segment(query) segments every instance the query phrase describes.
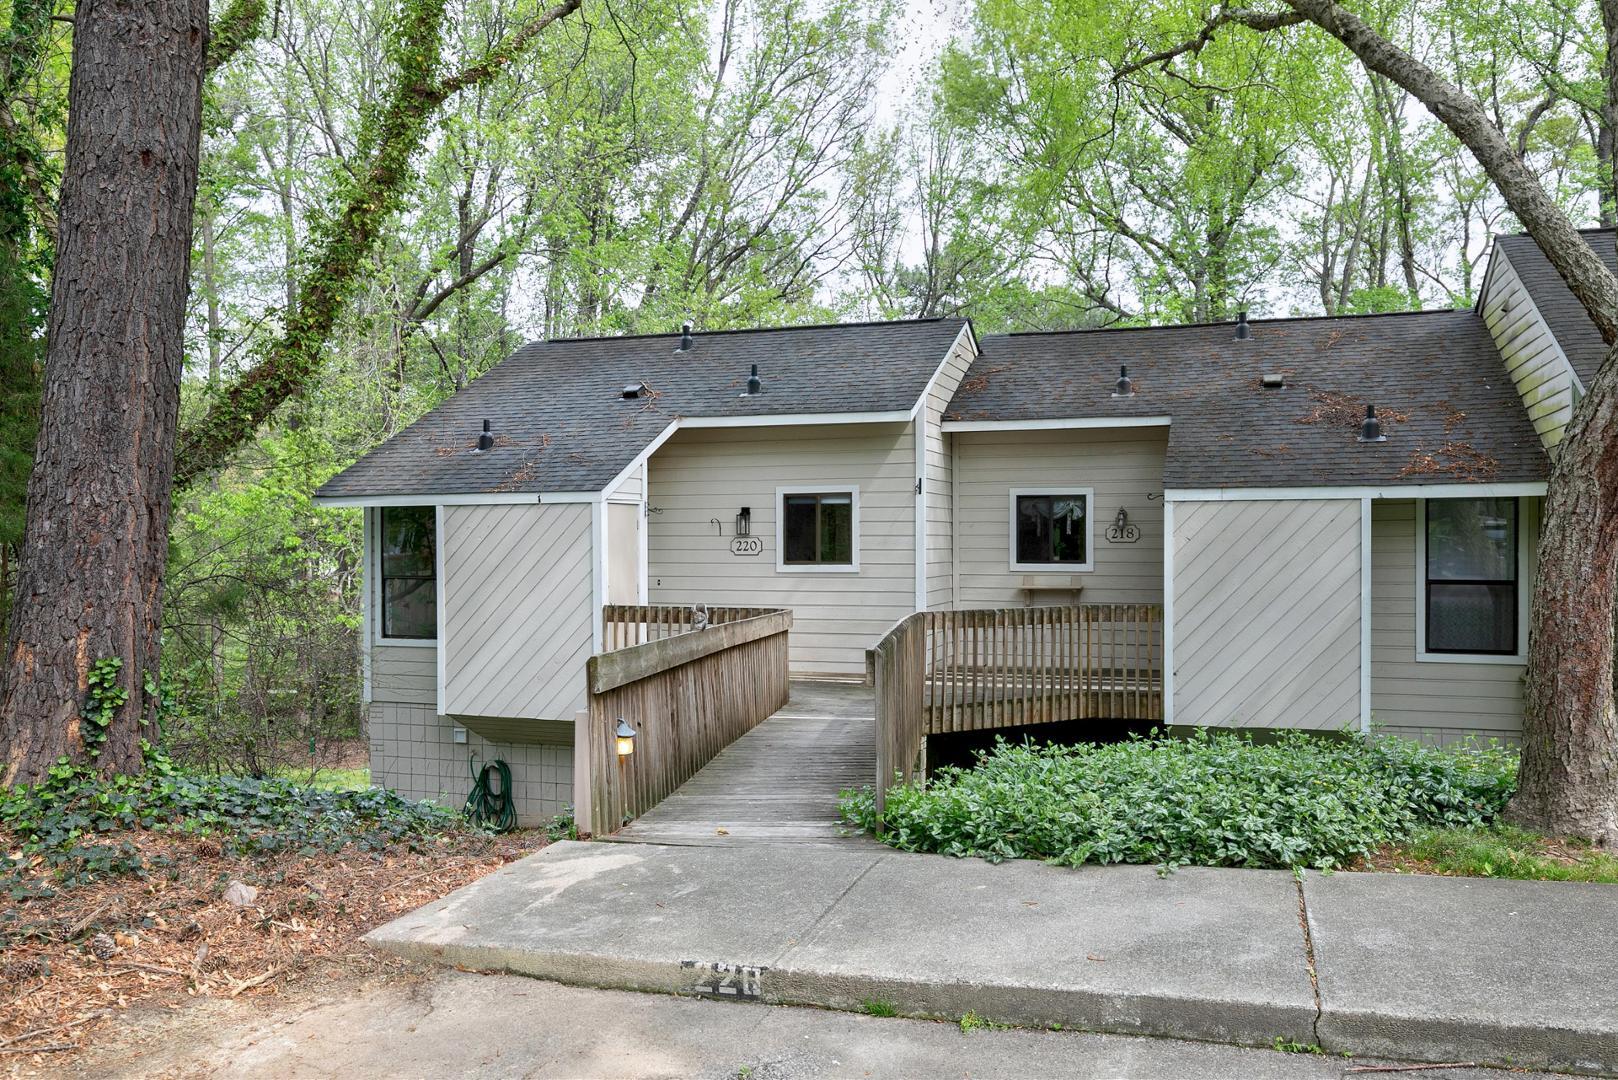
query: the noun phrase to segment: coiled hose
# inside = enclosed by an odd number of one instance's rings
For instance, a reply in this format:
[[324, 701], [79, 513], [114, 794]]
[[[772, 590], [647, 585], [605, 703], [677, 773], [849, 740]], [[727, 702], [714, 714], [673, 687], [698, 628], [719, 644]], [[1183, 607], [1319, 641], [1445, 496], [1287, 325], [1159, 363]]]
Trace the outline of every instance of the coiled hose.
[[463, 811], [472, 823], [490, 832], [503, 833], [511, 831], [516, 825], [516, 814], [511, 792], [511, 772], [505, 760], [497, 759], [478, 770], [475, 763], [477, 755], [469, 755], [469, 765], [474, 781]]

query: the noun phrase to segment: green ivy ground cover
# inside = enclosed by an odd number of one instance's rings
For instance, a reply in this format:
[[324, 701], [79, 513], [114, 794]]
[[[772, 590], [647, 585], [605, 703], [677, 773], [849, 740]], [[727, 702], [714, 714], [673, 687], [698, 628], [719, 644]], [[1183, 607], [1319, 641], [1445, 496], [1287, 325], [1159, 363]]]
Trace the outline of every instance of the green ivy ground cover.
[[[1493, 745], [1438, 750], [1395, 737], [1329, 738], [1288, 733], [1262, 745], [1237, 734], [1204, 731], [1184, 740], [1158, 735], [1114, 743], [1065, 746], [999, 743], [970, 769], [941, 768], [925, 786], [896, 788], [889, 793], [881, 833], [883, 841], [902, 850], [988, 858], [1038, 858], [1062, 864], [1126, 863], [1267, 868], [1342, 867], [1384, 845], [1402, 842], [1424, 828], [1474, 828], [1494, 820], [1515, 787], [1516, 754]], [[841, 806], [847, 822], [877, 833], [872, 792], [844, 792]]]
[[9, 834], [6, 851], [0, 851], [0, 883], [16, 898], [119, 873], [144, 874], [155, 867], [128, 836], [139, 829], [215, 837], [224, 854], [250, 856], [290, 852], [312, 854], [352, 847], [371, 852], [468, 827], [458, 814], [430, 803], [411, 801], [383, 789], [328, 790], [288, 780], [205, 776], [184, 771], [157, 756], [142, 775], [104, 779], [64, 765], [42, 784], [0, 790], [0, 829]]

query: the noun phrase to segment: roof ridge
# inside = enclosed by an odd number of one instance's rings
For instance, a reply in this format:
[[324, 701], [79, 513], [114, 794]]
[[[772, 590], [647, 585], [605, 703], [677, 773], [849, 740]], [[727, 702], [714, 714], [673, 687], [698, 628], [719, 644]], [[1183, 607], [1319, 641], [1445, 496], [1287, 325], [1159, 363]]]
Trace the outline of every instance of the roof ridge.
[[[1173, 323], [1146, 325], [1095, 327], [1085, 327], [1062, 330], [1013, 331], [1000, 334], [984, 335], [985, 338], [1047, 336], [1158, 330], [1203, 329], [1237, 326], [1235, 319], [1192, 323]], [[1407, 311], [1249, 318], [1249, 325], [1306, 322], [1323, 322], [1447, 314], [1473, 314], [1472, 308], [1436, 308]]]
[[[1597, 226], [1578, 227], [1576, 231], [1582, 235], [1587, 234], [1613, 233], [1618, 232], [1618, 226]], [[1516, 232], [1495, 234], [1495, 239], [1527, 239], [1532, 240], [1532, 236], [1525, 229]]]
[[[876, 327], [881, 326], [905, 326], [938, 323], [954, 320], [964, 323], [968, 320], [963, 316], [934, 316], [924, 318], [782, 325], [774, 326], [729, 328], [713, 330], [700, 330], [693, 327], [692, 338], [726, 335]], [[543, 344], [561, 344], [600, 341], [623, 341], [668, 338], [679, 339], [681, 329], [652, 333], [583, 336], [541, 339]]]

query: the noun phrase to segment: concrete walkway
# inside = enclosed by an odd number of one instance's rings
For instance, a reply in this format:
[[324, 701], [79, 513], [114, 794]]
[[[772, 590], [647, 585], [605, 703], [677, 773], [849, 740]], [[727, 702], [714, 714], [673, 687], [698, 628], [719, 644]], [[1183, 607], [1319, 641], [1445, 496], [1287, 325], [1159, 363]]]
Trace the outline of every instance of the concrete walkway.
[[560, 843], [371, 933], [368, 940], [387, 950], [475, 969], [517, 972], [573, 984], [857, 1010], [879, 1000], [912, 1017], [958, 1018], [969, 1012], [999, 1022], [1270, 1046], [1278, 1038], [1333, 1051], [1421, 1061], [1468, 1061], [1618, 1073], [1618, 887], [1364, 874], [1293, 875], [1281, 872], [1187, 869], [1161, 876], [1149, 867], [1061, 868], [1026, 862], [993, 865], [854, 845], [697, 847]]
[[787, 705], [727, 747], [665, 800], [628, 826], [603, 840], [686, 845], [722, 845], [768, 843], [872, 843], [849, 835], [839, 821], [837, 799], [841, 790], [870, 786], [875, 781], [874, 690], [859, 684], [793, 681]]

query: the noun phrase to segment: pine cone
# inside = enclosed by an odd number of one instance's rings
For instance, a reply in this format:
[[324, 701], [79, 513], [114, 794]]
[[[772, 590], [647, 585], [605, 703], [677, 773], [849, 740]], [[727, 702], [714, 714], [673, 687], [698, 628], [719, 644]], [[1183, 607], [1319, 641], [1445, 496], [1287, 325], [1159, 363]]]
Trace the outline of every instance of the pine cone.
[[198, 858], [216, 858], [223, 854], [222, 848], [219, 842], [210, 838], [204, 838], [197, 843], [194, 850]]
[[5, 961], [0, 967], [0, 979], [9, 982], [19, 982], [48, 974], [49, 969], [45, 961], [37, 957], [23, 957], [18, 959]]
[[179, 929], [176, 933], [176, 939], [180, 941], [187, 941], [195, 938], [202, 933], [202, 927], [200, 923], [195, 920], [190, 920]]
[[98, 933], [90, 941], [90, 950], [95, 957], [104, 962], [110, 959], [119, 950], [113, 938], [105, 933]]

